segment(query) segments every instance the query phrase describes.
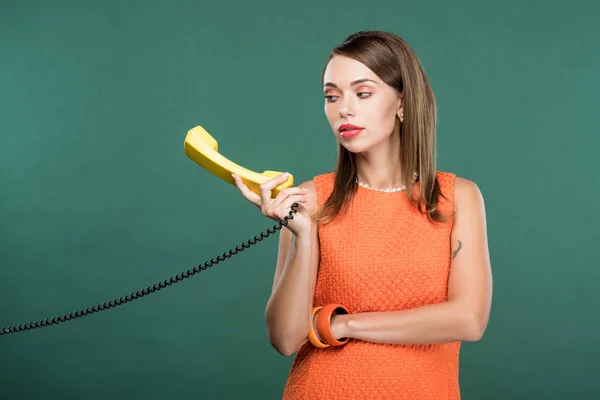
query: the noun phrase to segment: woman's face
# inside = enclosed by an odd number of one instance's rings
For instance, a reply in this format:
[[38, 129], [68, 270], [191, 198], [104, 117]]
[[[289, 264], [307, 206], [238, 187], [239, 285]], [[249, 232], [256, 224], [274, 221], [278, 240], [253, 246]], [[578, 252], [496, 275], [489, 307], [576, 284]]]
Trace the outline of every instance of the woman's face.
[[393, 88], [385, 83], [367, 67], [358, 61], [344, 56], [334, 56], [328, 64], [324, 73], [323, 86], [325, 98], [325, 114], [336, 138], [350, 152], [362, 152], [387, 139], [395, 132], [399, 130], [399, 123], [398, 118], [402, 116], [402, 105], [401, 98]]

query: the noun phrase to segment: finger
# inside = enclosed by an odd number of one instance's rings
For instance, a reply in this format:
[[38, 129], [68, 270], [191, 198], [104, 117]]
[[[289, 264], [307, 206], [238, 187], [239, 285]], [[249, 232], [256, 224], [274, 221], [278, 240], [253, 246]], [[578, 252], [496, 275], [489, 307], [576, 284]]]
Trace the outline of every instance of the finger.
[[292, 195], [285, 199], [285, 201], [278, 207], [274, 209], [274, 213], [276, 217], [282, 220], [287, 216], [288, 216], [294, 203], [306, 203], [307, 201], [306, 197], [302, 195]]
[[261, 187], [271, 190], [273, 189], [280, 184], [286, 181], [290, 174], [286, 172], [279, 175], [268, 180], [261, 184]]
[[232, 176], [236, 185], [246, 199], [252, 203], [259, 207], [261, 206], [261, 197], [257, 194], [251, 190], [244, 184], [242, 179], [236, 174], [232, 174]]
[[308, 193], [308, 189], [304, 188], [294, 187], [290, 188], [288, 188], [281, 190], [281, 191], [273, 201], [271, 206], [274, 208], [278, 207], [283, 202], [290, 196], [293, 195], [305, 195]]
[[262, 183], [260, 186], [260, 196], [261, 202], [264, 208], [265, 207], [272, 202], [272, 190], [277, 186], [282, 183], [286, 181], [289, 175], [288, 173], [283, 173]]

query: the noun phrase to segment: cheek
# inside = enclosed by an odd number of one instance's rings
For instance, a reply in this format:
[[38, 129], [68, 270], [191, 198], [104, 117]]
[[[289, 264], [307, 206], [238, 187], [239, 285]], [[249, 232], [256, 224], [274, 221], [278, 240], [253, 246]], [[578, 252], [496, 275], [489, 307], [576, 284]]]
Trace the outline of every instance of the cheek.
[[336, 110], [330, 104], [326, 104], [324, 108], [326, 118], [332, 127], [336, 122], [339, 117]]
[[396, 113], [396, 107], [394, 103], [387, 101], [383, 102], [372, 102], [369, 113], [371, 122], [377, 123], [385, 133], [389, 133], [393, 129], [395, 125]]

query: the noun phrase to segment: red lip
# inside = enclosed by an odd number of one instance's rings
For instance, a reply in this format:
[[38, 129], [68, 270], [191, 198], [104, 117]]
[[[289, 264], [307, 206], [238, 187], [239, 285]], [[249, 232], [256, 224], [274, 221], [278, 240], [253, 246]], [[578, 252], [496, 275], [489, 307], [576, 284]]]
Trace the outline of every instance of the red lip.
[[362, 132], [364, 128], [360, 127], [350, 124], [342, 124], [338, 129], [340, 133], [340, 135], [344, 138], [349, 138], [354, 137], [358, 135]]
[[357, 126], [350, 124], [342, 124], [338, 129], [339, 132], [341, 132], [345, 130], [361, 130], [365, 128]]

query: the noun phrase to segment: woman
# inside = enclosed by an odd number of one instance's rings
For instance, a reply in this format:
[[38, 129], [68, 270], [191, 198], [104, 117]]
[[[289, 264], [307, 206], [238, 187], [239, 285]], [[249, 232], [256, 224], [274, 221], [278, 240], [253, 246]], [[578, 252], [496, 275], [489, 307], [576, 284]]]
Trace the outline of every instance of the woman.
[[387, 32], [369, 31], [353, 34], [334, 50], [326, 63], [322, 78], [327, 120], [339, 144], [337, 168], [297, 187], [284, 190], [273, 199], [270, 192], [287, 178], [284, 174], [261, 185], [261, 196], [250, 191], [237, 176], [233, 176], [242, 194], [268, 217], [281, 222], [296, 202], [297, 212], [281, 232], [272, 293], [266, 308], [266, 321], [270, 342], [283, 355], [296, 354], [284, 392], [284, 399], [459, 399], [458, 365], [460, 342], [480, 340], [486, 328], [491, 304], [492, 281], [487, 242], [484, 202], [476, 184], [452, 173], [435, 171], [436, 104], [428, 80], [414, 52], [401, 38]]

